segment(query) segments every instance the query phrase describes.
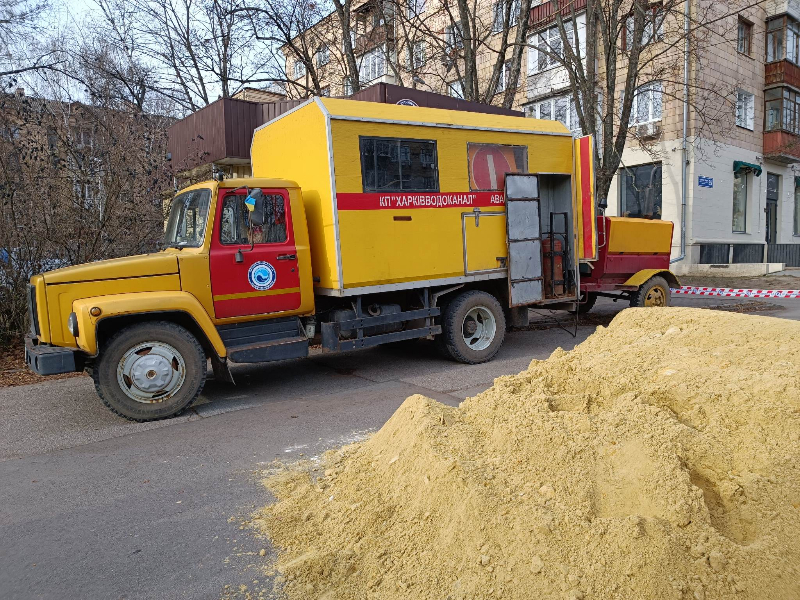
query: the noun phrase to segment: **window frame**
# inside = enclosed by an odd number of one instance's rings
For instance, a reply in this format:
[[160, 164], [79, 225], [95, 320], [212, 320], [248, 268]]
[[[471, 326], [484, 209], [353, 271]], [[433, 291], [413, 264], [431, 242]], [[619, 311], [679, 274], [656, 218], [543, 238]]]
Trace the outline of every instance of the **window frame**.
[[[665, 16], [663, 5], [660, 1], [649, 5], [650, 19], [645, 24], [642, 34], [644, 39], [647, 33], [648, 24], [652, 29], [650, 35], [647, 41], [641, 44], [642, 49], [653, 43], [663, 41], [664, 37], [664, 26]], [[623, 31], [621, 37], [621, 47], [624, 52], [628, 51], [630, 45], [629, 36], [632, 36], [632, 31], [634, 15], [632, 11], [624, 18]]]
[[330, 61], [330, 49], [327, 44], [323, 43], [318, 48], [316, 52], [316, 61], [317, 67], [321, 67], [327, 65]]
[[[290, 216], [290, 205], [288, 197], [284, 190], [260, 188], [265, 197], [272, 196], [279, 196], [282, 198], [284, 207], [284, 239], [281, 241], [271, 241], [253, 242], [253, 246], [261, 246], [277, 244], [285, 245], [291, 240]], [[236, 198], [240, 199], [241, 210], [248, 210], [243, 206], [247, 195], [244, 193], [231, 191], [221, 197], [219, 222], [217, 240], [220, 245], [225, 247], [240, 246], [249, 246], [251, 242], [247, 241], [225, 242], [223, 239], [223, 225], [225, 203], [230, 198]], [[241, 213], [237, 216], [241, 217]]]
[[[359, 158], [361, 170], [362, 186], [363, 193], [376, 193], [380, 194], [401, 193], [440, 193], [440, 184], [438, 162], [438, 145], [437, 140], [433, 139], [410, 138], [371, 136], [365, 136], [359, 135]], [[399, 151], [399, 144], [403, 142], [428, 143], [433, 144], [433, 158], [432, 162], [435, 179], [435, 184], [434, 189], [402, 189], [402, 162], [398, 160], [398, 170], [401, 189], [376, 189], [368, 188], [366, 184], [366, 179], [365, 166], [363, 158], [363, 145], [365, 141], [397, 142]], [[377, 161], [373, 167], [377, 173]], [[375, 155], [375, 162], [377, 159], [377, 155]]]
[[[304, 61], [298, 59], [294, 61], [293, 70], [294, 79], [298, 79], [307, 75], [307, 71]], [[298, 71], [298, 67], [300, 67], [300, 71]]]
[[[655, 80], [639, 85], [634, 92], [628, 126], [629, 128], [661, 122], [663, 118], [664, 105], [663, 98], [663, 82], [660, 80]], [[638, 121], [639, 104], [646, 91], [649, 99], [648, 112], [648, 120], [644, 121]], [[660, 114], [656, 119], [654, 116], [654, 108], [655, 104], [654, 99], [654, 87], [657, 86], [660, 97]], [[620, 92], [620, 111], [624, 100], [624, 90]]]
[[[737, 33], [737, 51], [738, 53], [748, 57], [752, 57], [752, 45], [753, 23], [740, 15], [738, 16]], [[744, 26], [746, 33], [746, 37], [742, 39], [741, 35]], [[740, 46], [744, 40], [745, 50], [741, 50]]]
[[800, 237], [800, 181], [800, 177], [794, 176], [795, 185], [794, 194], [793, 237]]
[[[755, 95], [743, 89], [736, 89], [735, 116], [735, 124], [737, 127], [751, 131], [754, 131], [755, 99]], [[740, 120], [740, 114], [744, 112], [744, 125]], [[745, 101], [744, 105], [741, 104], [743, 97]]]
[[[578, 119], [577, 111], [573, 94], [570, 93], [541, 99], [527, 105], [533, 118], [558, 121], [568, 128], [573, 135], [579, 137], [583, 135]], [[567, 104], [567, 110], [566, 115], [568, 123], [566, 123], [555, 118], [556, 112], [556, 103], [560, 100], [566, 100]], [[549, 106], [549, 116], [541, 117], [541, 107], [547, 103]]]
[[[734, 172], [734, 180], [732, 192], [732, 233], [741, 234], [747, 234], [747, 219], [749, 195], [749, 174], [745, 169], [740, 171]], [[744, 183], [742, 188], [744, 191], [744, 206], [742, 211], [743, 217], [743, 229], [740, 230], [735, 228], [735, 210], [736, 206], [735, 202], [736, 186], [736, 181], [740, 173], [744, 178]]]
[[[457, 79], [447, 83], [448, 95], [450, 97], [462, 100], [464, 99], [464, 93], [463, 82], [461, 79]], [[456, 85], [458, 90], [458, 94], [454, 94], [453, 92], [456, 91]]]
[[[661, 180], [661, 202], [658, 213], [656, 213], [656, 206], [654, 201], [653, 210], [653, 215], [648, 219], [653, 220], [663, 220], [663, 187], [664, 181], [663, 164], [662, 160], [650, 163], [645, 163], [627, 166], [622, 166], [619, 171], [620, 182], [619, 189], [619, 216], [626, 216], [625, 206], [627, 191], [627, 177], [629, 172], [645, 167], [654, 167], [658, 166], [661, 172], [660, 176]], [[641, 211], [642, 206], [641, 199], [638, 201], [639, 207], [638, 217], [633, 218], [646, 218]]]

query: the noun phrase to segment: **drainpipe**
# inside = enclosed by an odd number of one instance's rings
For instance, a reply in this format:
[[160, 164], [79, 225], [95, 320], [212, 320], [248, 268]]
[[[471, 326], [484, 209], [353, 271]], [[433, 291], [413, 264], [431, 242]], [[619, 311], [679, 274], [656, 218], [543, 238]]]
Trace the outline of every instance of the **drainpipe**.
[[687, 175], [688, 153], [687, 141], [688, 129], [688, 114], [689, 108], [688, 104], [689, 82], [689, 55], [690, 47], [689, 43], [690, 21], [690, 0], [685, 0], [684, 5], [684, 33], [685, 37], [684, 52], [683, 118], [682, 143], [681, 216], [680, 248], [681, 254], [677, 257], [671, 260], [670, 264], [684, 260], [686, 256], [686, 216], [687, 194]]

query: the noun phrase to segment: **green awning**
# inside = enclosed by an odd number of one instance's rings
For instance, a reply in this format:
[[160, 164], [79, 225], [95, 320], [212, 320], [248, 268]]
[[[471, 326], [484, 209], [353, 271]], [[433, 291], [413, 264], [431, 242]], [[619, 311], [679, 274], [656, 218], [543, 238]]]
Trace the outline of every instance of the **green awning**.
[[733, 172], [736, 173], [740, 171], [750, 171], [756, 176], [760, 176], [762, 172], [762, 167], [759, 165], [742, 161], [734, 161], [733, 166]]

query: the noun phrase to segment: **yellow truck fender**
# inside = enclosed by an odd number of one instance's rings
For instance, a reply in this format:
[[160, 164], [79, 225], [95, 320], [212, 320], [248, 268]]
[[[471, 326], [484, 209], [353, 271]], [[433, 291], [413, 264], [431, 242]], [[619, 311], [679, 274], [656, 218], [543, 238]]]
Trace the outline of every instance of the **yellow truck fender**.
[[[98, 356], [98, 343], [97, 339], [98, 323], [102, 320], [115, 317], [176, 312], [187, 314], [205, 335], [209, 343], [220, 358], [227, 356], [224, 343], [206, 311], [197, 299], [190, 293], [178, 291], [160, 291], [156, 292], [137, 292], [85, 298], [74, 301], [73, 308], [78, 320], [78, 336], [76, 340], [78, 347], [91, 356]], [[99, 309], [100, 313], [96, 317], [91, 314], [92, 309]]]
[[623, 285], [628, 286], [634, 286], [639, 287], [653, 277], [658, 276], [663, 277], [672, 288], [677, 288], [681, 285], [677, 277], [670, 270], [656, 269], [644, 269], [636, 273], [626, 281]]

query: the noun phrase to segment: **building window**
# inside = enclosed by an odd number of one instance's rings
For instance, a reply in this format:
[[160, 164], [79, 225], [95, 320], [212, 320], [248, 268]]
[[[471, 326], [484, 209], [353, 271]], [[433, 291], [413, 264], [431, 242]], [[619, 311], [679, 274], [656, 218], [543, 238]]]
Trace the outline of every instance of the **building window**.
[[425, 0], [408, 0], [407, 11], [407, 17], [411, 19], [422, 14], [425, 10]]
[[736, 233], [746, 233], [747, 193], [747, 172], [743, 170], [734, 172], [733, 196], [733, 204], [732, 231]]
[[330, 54], [329, 49], [327, 45], [323, 44], [318, 49], [316, 53], [316, 58], [317, 66], [323, 66], [329, 63], [330, 58]]
[[463, 85], [460, 79], [449, 83], [448, 84], [448, 96], [459, 99], [464, 99]]
[[551, 98], [537, 102], [529, 106], [528, 112], [531, 117], [542, 119], [559, 121], [567, 127], [574, 135], [581, 136], [582, 132], [579, 122], [575, 105], [574, 97], [571, 95], [562, 96]]
[[[564, 54], [561, 34], [558, 27], [556, 26], [545, 30], [534, 36], [529, 39], [530, 48], [529, 55], [529, 72], [534, 73], [542, 71], [559, 65], [563, 59]], [[572, 22], [565, 22], [564, 27], [568, 43], [572, 47], [574, 38], [574, 31]]]
[[[493, 25], [492, 29], [493, 33], [498, 33], [503, 31], [505, 22], [505, 11], [509, 0], [503, 0], [496, 2], [493, 6]], [[510, 0], [511, 2], [509, 21], [509, 28], [513, 27], [517, 24], [520, 10], [520, 0]]]
[[425, 42], [422, 40], [412, 43], [408, 49], [409, 53], [409, 66], [413, 69], [418, 69], [424, 66], [426, 61]]
[[786, 59], [796, 64], [800, 64], [800, 24], [788, 16], [784, 16], [768, 21], [767, 26], [766, 49], [766, 61], [769, 62], [777, 61]]
[[752, 130], [754, 129], [754, 95], [742, 90], [738, 90], [736, 93], [736, 126]]
[[[664, 11], [662, 5], [652, 5], [645, 15], [645, 21], [643, 25], [641, 47], [645, 46], [653, 42], [662, 40], [664, 35]], [[632, 14], [625, 19], [625, 34], [622, 42], [624, 50], [632, 48], [634, 27], [634, 15]]]
[[784, 130], [800, 136], [800, 94], [797, 93], [787, 88], [773, 88], [765, 91], [765, 131]]
[[623, 168], [620, 172], [620, 214], [625, 217], [653, 219], [661, 219], [662, 213], [662, 166], [660, 162], [651, 164]]
[[445, 28], [445, 41], [448, 52], [455, 49], [463, 49], [464, 46], [462, 33], [460, 23], [456, 23]]
[[[639, 86], [635, 91], [629, 119], [629, 126], [658, 122], [662, 119], [663, 98], [662, 81], [655, 81]], [[624, 99], [621, 94], [620, 105], [621, 107]]]
[[512, 61], [509, 60], [505, 62], [501, 70], [496, 92], [496, 93], [500, 93], [505, 91], [506, 87], [512, 79], [511, 75], [512, 69]]
[[330, 86], [326, 86], [320, 90], [320, 96], [323, 97], [330, 97]]
[[417, 191], [438, 192], [438, 172], [436, 166], [436, 141], [387, 138], [360, 137], [360, 148], [363, 188], [364, 192], [386, 192]]
[[386, 70], [385, 51], [383, 45], [368, 52], [361, 57], [361, 63], [359, 69], [359, 78], [361, 82], [368, 83], [386, 74]]
[[294, 77], [299, 78], [305, 76], [306, 72], [305, 64], [301, 61], [296, 61], [294, 64]]
[[738, 21], [737, 40], [737, 51], [742, 54], [749, 56], [751, 55], [752, 39], [752, 23], [745, 20], [740, 17]]
[[794, 195], [794, 213], [793, 236], [800, 236], [800, 177], [794, 177], [795, 184]]
[[522, 173], [527, 172], [528, 147], [494, 144], [467, 143], [470, 191], [496, 191], [503, 190], [505, 175], [512, 173]]
[[353, 83], [350, 77], [345, 77], [343, 83], [343, 91], [345, 96], [351, 96], [354, 92], [354, 88]]

